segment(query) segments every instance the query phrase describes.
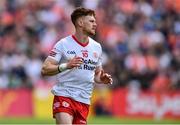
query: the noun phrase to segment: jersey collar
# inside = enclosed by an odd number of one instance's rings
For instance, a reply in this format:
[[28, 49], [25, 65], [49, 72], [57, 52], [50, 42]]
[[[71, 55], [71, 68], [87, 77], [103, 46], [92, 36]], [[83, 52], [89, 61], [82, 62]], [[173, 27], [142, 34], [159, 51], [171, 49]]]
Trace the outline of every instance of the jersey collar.
[[89, 44], [89, 40], [85, 43], [83, 43], [77, 40], [77, 38], [73, 35], [72, 34], [72, 38], [80, 45], [84, 47], [88, 45]]

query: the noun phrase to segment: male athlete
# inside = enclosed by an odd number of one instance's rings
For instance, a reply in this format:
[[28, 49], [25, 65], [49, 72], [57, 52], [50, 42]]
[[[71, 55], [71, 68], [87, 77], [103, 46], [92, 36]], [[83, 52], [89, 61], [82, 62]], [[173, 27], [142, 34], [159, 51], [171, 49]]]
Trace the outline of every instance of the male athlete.
[[97, 26], [95, 16], [95, 12], [92, 10], [80, 7], [75, 9], [71, 15], [71, 20], [75, 27], [75, 34], [66, 37], [57, 42], [47, 58], [43, 64], [41, 72], [43, 76], [47, 76], [56, 75], [57, 77], [57, 83], [52, 89], [52, 93], [54, 94], [53, 109], [53, 116], [56, 120], [56, 124], [86, 124], [87, 122], [86, 120], [88, 115], [91, 95], [93, 90], [94, 82], [108, 84], [112, 84], [112, 79], [110, 75], [106, 73], [102, 70], [101, 61], [102, 48], [100, 44], [88, 36], [95, 35], [95, 31]]

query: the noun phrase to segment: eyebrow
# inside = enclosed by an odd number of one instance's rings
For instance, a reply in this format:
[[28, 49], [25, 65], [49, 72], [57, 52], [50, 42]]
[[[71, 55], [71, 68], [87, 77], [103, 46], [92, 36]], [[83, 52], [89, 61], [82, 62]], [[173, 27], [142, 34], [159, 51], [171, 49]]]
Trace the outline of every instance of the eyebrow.
[[97, 21], [93, 19], [92, 19], [89, 20], [95, 22]]

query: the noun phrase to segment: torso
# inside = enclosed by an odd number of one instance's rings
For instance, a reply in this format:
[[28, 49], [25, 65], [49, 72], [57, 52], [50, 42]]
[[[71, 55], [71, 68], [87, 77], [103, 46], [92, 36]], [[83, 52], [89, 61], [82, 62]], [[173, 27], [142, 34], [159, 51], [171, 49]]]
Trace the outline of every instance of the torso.
[[100, 44], [89, 38], [89, 43], [85, 46], [80, 45], [72, 36], [69, 36], [59, 41], [55, 46], [56, 50], [57, 48], [61, 57], [59, 58], [54, 57], [55, 59], [61, 63], [63, 62], [67, 62], [67, 60], [71, 59], [75, 56], [82, 57], [84, 63], [79, 67], [64, 71], [64, 72], [58, 74], [57, 77], [57, 84], [53, 87], [52, 92], [53, 94], [63, 96], [70, 97], [78, 101], [88, 104], [90, 104], [90, 99], [93, 88], [94, 78], [94, 72], [96, 67], [100, 65], [101, 65], [100, 60], [101, 55], [102, 51]]

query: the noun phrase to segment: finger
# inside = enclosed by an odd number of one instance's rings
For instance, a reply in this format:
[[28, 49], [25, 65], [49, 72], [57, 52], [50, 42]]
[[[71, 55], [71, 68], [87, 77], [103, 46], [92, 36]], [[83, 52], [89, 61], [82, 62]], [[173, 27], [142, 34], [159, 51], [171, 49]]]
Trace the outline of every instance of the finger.
[[72, 61], [81, 60], [82, 61], [84, 60], [80, 57], [74, 56], [72, 59]]
[[83, 63], [83, 60], [81, 59], [76, 60], [81, 63]]
[[82, 57], [76, 57], [73, 59], [82, 60]]
[[80, 60], [78, 60], [73, 63], [77, 64], [81, 64], [84, 63]]
[[70, 62], [75, 63], [81, 63], [82, 65], [83, 61], [82, 59], [74, 59]]
[[112, 76], [110, 75], [106, 73], [105, 72], [104, 76], [109, 78], [110, 77]]
[[72, 64], [80, 64], [81, 66], [82, 62], [81, 61], [77, 61]]
[[80, 62], [81, 62], [82, 64], [83, 60], [82, 58], [75, 58], [74, 61], [77, 62], [75, 61]]
[[113, 81], [111, 77], [110, 82], [110, 84], [113, 84]]
[[112, 78], [108, 78], [104, 81], [106, 81], [106, 84], [112, 84], [113, 81]]
[[106, 73], [105, 75], [104, 73], [104, 78], [112, 79], [111, 75], [110, 75]]

